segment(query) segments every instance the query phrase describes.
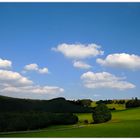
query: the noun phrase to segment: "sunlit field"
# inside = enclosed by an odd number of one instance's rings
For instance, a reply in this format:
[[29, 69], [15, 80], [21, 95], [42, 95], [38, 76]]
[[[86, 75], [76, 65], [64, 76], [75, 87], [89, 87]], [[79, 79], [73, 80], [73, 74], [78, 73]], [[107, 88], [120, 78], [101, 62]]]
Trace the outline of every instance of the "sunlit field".
[[49, 128], [43, 129], [42, 130], [44, 131], [40, 132], [33, 132], [9, 134], [1, 134], [0, 137], [140, 137], [140, 132], [139, 134], [140, 126], [140, 108], [135, 108], [133, 109], [129, 109], [121, 111], [113, 111], [112, 114], [112, 120], [106, 123], [98, 124], [84, 124], [84, 121], [85, 119], [89, 121], [90, 123], [92, 120], [92, 114], [88, 113], [77, 114], [79, 118], [80, 123], [79, 123], [76, 125], [72, 125], [64, 126], [66, 125], [47, 127]]

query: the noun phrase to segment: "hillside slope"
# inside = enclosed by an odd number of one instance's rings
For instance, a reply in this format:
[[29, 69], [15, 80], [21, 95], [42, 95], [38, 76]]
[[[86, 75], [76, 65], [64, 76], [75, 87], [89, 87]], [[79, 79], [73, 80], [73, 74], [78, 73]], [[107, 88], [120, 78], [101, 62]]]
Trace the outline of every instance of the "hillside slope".
[[18, 111], [43, 111], [48, 112], [63, 113], [68, 112], [66, 113], [84, 112], [90, 112], [93, 110], [90, 108], [79, 105], [76, 105], [70, 102], [64, 98], [62, 98], [62, 97], [49, 100], [38, 100], [24, 99], [12, 98], [10, 97], [0, 96], [0, 112]]
[[[140, 129], [140, 108], [132, 108], [134, 109], [129, 109], [122, 111], [116, 111], [112, 113], [113, 116], [112, 120], [106, 123], [98, 124], [83, 125], [83, 127], [75, 127], [74, 129], [72, 125], [71, 125], [66, 129], [65, 130], [64, 126], [57, 126], [57, 128], [56, 130], [56, 126], [54, 126], [50, 128], [45, 128], [47, 129], [41, 132], [39, 131], [37, 132], [33, 132], [9, 134], [1, 134], [0, 137], [27, 137], [34, 137], [38, 138], [43, 137], [48, 137], [59, 138], [66, 137], [68, 138], [73, 137], [71, 138], [80, 137], [84, 138], [91, 137], [96, 137], [109, 138], [107, 137], [116, 138], [127, 138], [138, 137], [139, 139], [140, 135], [139, 131]], [[90, 113], [85, 113], [87, 114], [83, 114], [84, 119], [90, 119], [91, 115]]]

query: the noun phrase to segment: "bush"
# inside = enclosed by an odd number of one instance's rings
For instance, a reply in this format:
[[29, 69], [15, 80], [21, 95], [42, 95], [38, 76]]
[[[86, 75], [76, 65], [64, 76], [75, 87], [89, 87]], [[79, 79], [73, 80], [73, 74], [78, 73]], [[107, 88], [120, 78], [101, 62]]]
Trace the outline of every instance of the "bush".
[[95, 124], [96, 123], [101, 123], [106, 122], [110, 120], [111, 120], [112, 117], [111, 112], [105, 104], [98, 104], [96, 108], [94, 110], [92, 116]]
[[88, 124], [88, 120], [84, 120], [84, 123], [87, 124]]
[[110, 110], [116, 110], [116, 108], [112, 107], [114, 108], [110, 108]]
[[91, 105], [92, 101], [93, 100], [87, 99], [83, 99], [81, 100], [77, 100], [77, 104], [78, 103], [83, 106], [88, 107]]

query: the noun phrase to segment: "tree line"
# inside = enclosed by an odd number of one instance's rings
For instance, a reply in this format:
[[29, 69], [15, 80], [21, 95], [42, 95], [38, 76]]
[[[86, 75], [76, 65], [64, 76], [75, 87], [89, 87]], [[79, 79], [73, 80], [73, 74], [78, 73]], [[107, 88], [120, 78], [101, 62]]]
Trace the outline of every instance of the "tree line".
[[125, 104], [125, 100], [100, 100], [95, 103], [97, 104], [103, 103], [106, 104], [114, 104], [112, 103], [117, 104]]
[[75, 115], [71, 113], [55, 113], [37, 112], [4, 112], [2, 113], [1, 111], [0, 116], [0, 130], [1, 132], [16, 131], [20, 131], [31, 130], [45, 128], [51, 125], [68, 124], [74, 124], [78, 122], [78, 117]]
[[135, 98], [131, 98], [133, 99], [127, 101], [126, 104], [126, 108], [129, 108], [140, 107], [140, 98], [139, 100], [136, 96]]
[[0, 112], [9, 112], [18, 111], [19, 112], [24, 111], [41, 111], [57, 113], [91, 113], [93, 109], [87, 106], [82, 105], [84, 104], [76, 104], [75, 102], [67, 100], [66, 99], [61, 97], [52, 99], [50, 100], [40, 100], [22, 99], [12, 98], [1, 96], [0, 97]]

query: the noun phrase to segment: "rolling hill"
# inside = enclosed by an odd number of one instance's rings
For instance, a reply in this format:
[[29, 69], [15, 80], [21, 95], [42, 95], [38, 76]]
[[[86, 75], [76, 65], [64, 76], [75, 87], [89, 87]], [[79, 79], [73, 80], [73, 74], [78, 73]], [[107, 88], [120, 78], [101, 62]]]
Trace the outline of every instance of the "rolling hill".
[[80, 113], [92, 112], [92, 109], [88, 107], [80, 106], [82, 105], [77, 105], [69, 101], [62, 97], [57, 98], [49, 100], [40, 100], [22, 99], [14, 98], [2, 96], [0, 96], [0, 112], [9, 112], [13, 111], [17, 112], [28, 111], [41, 111], [57, 113]]

